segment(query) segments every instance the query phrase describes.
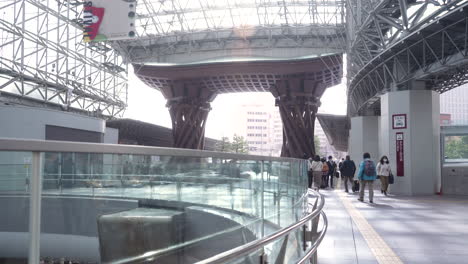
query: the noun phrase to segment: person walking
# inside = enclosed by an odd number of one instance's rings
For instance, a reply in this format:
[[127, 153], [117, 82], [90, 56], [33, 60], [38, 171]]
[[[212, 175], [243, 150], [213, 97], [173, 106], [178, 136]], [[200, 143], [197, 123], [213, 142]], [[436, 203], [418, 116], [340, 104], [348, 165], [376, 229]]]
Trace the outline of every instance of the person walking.
[[329, 168], [327, 164], [326, 159], [324, 156], [321, 160], [322, 164], [322, 182], [321, 187], [323, 188], [327, 188], [328, 186], [328, 180]]
[[336, 168], [336, 164], [333, 160], [333, 157], [329, 155], [327, 163], [329, 169], [327, 177], [327, 185], [328, 183], [328, 178], [330, 181], [330, 186], [333, 190], [334, 187], [333, 180]]
[[360, 182], [360, 189], [359, 196], [358, 200], [362, 202], [364, 201], [364, 194], [366, 185], [370, 186], [369, 187], [369, 202], [373, 204], [373, 183], [375, 180], [377, 176], [375, 163], [370, 159], [371, 157], [369, 153], [364, 153], [363, 158], [364, 160], [360, 163], [358, 175], [358, 178]]
[[340, 172], [344, 181], [345, 188], [345, 192], [349, 192], [348, 187], [348, 180], [351, 184], [352, 185], [353, 184], [353, 180], [356, 169], [356, 165], [355, 165], [354, 161], [350, 160], [350, 156], [348, 155], [347, 155], [345, 160], [343, 161], [341, 165]]
[[340, 174], [341, 179], [343, 179], [343, 176], [341, 170], [342, 172], [342, 167], [345, 160], [346, 159], [342, 158], [339, 163], [338, 166], [338, 170]]
[[392, 172], [391, 171], [391, 166], [390, 168], [388, 157], [384, 155], [385, 156], [382, 156], [377, 166], [377, 175], [379, 176], [381, 183], [381, 193], [383, 193], [386, 197], [389, 184], [389, 177]]
[[320, 159], [320, 156], [316, 155], [310, 165], [310, 168], [312, 172], [312, 179], [313, 177], [312, 183], [313, 181], [312, 187], [315, 189], [313, 190], [319, 191], [320, 188], [322, 184], [322, 173], [323, 165]]

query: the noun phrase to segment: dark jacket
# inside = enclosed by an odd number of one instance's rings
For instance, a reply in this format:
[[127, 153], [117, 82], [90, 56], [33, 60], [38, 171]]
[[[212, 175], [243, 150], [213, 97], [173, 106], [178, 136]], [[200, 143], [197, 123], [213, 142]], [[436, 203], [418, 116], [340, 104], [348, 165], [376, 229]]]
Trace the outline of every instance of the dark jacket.
[[343, 176], [350, 177], [354, 177], [354, 175], [356, 170], [356, 166], [354, 162], [355, 161], [349, 160], [345, 160], [342, 165], [341, 170], [340, 170]]
[[328, 160], [327, 162], [326, 162], [329, 168], [328, 176], [329, 175], [333, 175], [336, 169], [336, 163], [333, 161]]

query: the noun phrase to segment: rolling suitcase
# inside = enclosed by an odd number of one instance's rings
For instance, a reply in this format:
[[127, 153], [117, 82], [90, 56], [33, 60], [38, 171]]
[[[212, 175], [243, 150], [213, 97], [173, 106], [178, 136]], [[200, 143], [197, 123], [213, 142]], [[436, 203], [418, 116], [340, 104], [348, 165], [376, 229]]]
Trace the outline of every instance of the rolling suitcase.
[[355, 192], [359, 191], [359, 189], [360, 185], [358, 180], [354, 180], [353, 183], [352, 187], [352, 191]]

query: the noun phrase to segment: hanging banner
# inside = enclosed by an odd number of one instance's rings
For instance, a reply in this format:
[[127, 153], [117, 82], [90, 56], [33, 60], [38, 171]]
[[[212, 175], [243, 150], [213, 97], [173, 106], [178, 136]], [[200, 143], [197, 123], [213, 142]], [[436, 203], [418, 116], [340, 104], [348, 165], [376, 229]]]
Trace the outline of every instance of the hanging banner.
[[404, 176], [404, 136], [403, 132], [400, 132], [396, 133], [396, 162], [397, 172], [397, 176]]
[[117, 40], [133, 38], [136, 36], [135, 25], [136, 0], [91, 0], [87, 1], [84, 1], [83, 20], [83, 38], [84, 42], [96, 42], [110, 40]]

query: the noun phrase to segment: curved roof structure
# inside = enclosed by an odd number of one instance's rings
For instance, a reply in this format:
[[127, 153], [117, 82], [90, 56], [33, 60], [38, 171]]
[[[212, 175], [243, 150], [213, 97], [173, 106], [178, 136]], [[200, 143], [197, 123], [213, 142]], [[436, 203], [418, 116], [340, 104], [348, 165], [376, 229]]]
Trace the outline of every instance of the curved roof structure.
[[317, 118], [320, 124], [324, 131], [329, 143], [334, 146], [335, 150], [346, 152], [348, 151], [348, 143], [350, 124], [349, 120], [347, 116], [336, 115], [324, 114], [317, 114]]
[[413, 89], [411, 82], [415, 80], [425, 81], [427, 88], [441, 93], [468, 82], [468, 60], [466, 53], [468, 38], [468, 23], [466, 19], [468, 12], [468, 0], [454, 0], [450, 1], [440, 0], [383, 0], [377, 1], [365, 0], [361, 1], [351, 0], [350, 9], [356, 19], [348, 21], [348, 34], [350, 45], [348, 71], [348, 114], [353, 115], [358, 115], [370, 110], [376, 113], [380, 112], [380, 101], [379, 96], [389, 90], [404, 90]]
[[[173, 147], [172, 129], [166, 127], [131, 119], [125, 118], [121, 119], [108, 120], [106, 123], [107, 127], [115, 128], [119, 130], [119, 144], [140, 145], [162, 147]], [[205, 138], [205, 150], [215, 150], [215, 145], [220, 141], [209, 138]]]
[[[342, 55], [329, 55], [322, 57], [314, 57], [306, 59], [294, 60], [239, 61], [235, 62], [219, 62], [165, 66], [155, 65], [134, 65], [136, 75], [144, 82], [151, 87], [155, 88], [164, 92], [163, 88], [172, 86], [179, 82], [183, 82], [190, 86], [196, 86], [217, 93], [246, 92], [268, 92], [277, 82], [286, 78], [303, 78], [315, 83], [322, 83], [323, 89], [337, 84], [341, 81], [342, 73]], [[324, 90], [323, 90], [316, 96], [320, 97]]]

